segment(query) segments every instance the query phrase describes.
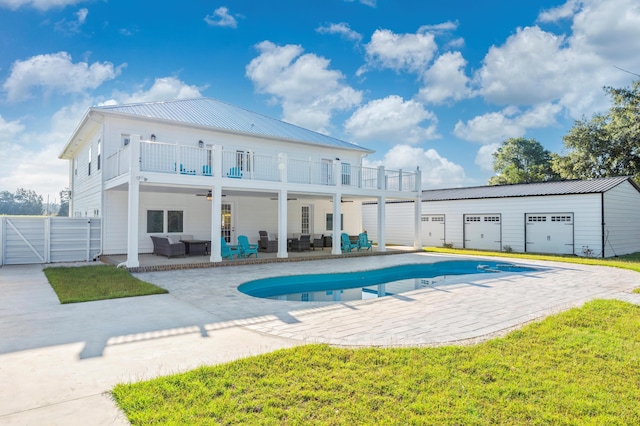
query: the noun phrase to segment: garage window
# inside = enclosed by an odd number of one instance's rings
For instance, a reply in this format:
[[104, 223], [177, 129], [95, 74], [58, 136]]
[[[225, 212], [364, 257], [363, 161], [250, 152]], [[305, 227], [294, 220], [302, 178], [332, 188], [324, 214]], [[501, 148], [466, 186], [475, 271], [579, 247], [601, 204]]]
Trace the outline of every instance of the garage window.
[[431, 221], [434, 222], [444, 222], [444, 217], [442, 216], [435, 216], [431, 218]]
[[547, 218], [546, 216], [529, 216], [528, 218], [528, 222], [546, 222]]
[[482, 219], [478, 216], [466, 216], [466, 222], [480, 222], [481, 220]]
[[571, 222], [572, 220], [572, 216], [551, 216], [551, 221], [554, 222]]
[[500, 217], [498, 216], [485, 216], [484, 218], [484, 222], [500, 222]]

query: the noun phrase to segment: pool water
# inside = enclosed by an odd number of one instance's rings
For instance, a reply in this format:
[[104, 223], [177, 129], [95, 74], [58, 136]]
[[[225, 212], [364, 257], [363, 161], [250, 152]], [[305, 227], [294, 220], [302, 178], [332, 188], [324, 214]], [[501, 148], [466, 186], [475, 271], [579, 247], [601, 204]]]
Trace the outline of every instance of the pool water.
[[502, 262], [467, 261], [446, 261], [427, 264], [414, 264], [395, 266], [376, 270], [342, 273], [303, 275], [273, 277], [246, 282], [237, 288], [241, 292], [255, 297], [295, 301], [324, 302], [346, 301], [376, 298], [398, 294], [408, 291], [432, 286], [446, 282], [447, 276], [509, 272], [521, 272], [532, 271], [533, 268]]

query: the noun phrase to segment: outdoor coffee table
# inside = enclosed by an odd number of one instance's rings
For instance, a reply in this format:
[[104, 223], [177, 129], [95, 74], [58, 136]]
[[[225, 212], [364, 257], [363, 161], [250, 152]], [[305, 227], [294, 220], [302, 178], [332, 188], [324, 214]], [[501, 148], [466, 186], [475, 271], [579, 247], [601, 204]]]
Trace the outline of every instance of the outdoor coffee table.
[[211, 240], [200, 240], [193, 239], [189, 240], [179, 240], [185, 244], [185, 253], [188, 255], [204, 255], [208, 254], [210, 244]]

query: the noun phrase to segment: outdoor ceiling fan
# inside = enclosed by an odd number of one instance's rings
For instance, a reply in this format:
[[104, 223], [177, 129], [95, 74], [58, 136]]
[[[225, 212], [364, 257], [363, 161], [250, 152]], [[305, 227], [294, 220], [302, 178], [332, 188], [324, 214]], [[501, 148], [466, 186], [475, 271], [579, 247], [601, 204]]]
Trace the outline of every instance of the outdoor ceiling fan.
[[[345, 199], [341, 197], [340, 203], [351, 203], [354, 201], [352, 200], [345, 200]], [[330, 199], [330, 202], [333, 202], [333, 199]]]
[[[298, 199], [296, 198], [289, 197], [288, 196], [287, 201], [296, 200]], [[270, 200], [278, 200], [278, 198], [276, 197], [271, 197]]]
[[[208, 201], [209, 200], [212, 200], [212, 191], [208, 191], [206, 194], [202, 193], [203, 194], [195, 194], [196, 196], [201, 197], [206, 197]], [[227, 195], [223, 194], [220, 196], [224, 197]]]

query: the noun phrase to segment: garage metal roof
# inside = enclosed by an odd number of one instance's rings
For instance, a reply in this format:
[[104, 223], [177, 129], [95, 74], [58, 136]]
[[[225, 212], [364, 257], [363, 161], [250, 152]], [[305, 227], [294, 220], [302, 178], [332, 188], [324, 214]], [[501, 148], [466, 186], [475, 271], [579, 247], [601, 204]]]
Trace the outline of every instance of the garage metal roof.
[[319, 133], [223, 102], [214, 98], [199, 98], [109, 106], [94, 107], [92, 110], [117, 113], [189, 124], [222, 130], [308, 143], [354, 150], [370, 153], [375, 151], [323, 134]]
[[587, 180], [575, 180], [544, 182], [536, 183], [472, 187], [428, 190], [423, 190], [422, 201], [435, 201], [496, 198], [560, 195], [602, 193], [607, 191], [628, 180], [640, 193], [640, 187], [628, 176], [619, 177], [603, 178]]

